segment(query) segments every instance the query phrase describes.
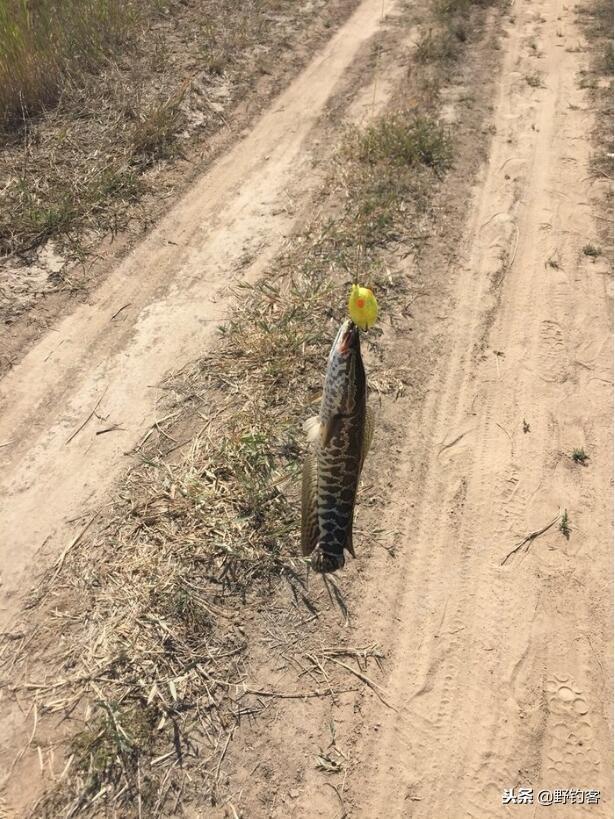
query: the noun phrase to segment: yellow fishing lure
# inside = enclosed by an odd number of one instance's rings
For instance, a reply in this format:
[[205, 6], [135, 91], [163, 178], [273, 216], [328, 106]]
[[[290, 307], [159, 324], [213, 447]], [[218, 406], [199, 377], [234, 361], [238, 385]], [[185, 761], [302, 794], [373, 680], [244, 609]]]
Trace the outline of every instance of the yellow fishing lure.
[[348, 312], [350, 317], [354, 324], [364, 330], [368, 329], [374, 325], [376, 321], [378, 312], [378, 306], [377, 301], [373, 293], [370, 289], [353, 284], [351, 290], [348, 301]]

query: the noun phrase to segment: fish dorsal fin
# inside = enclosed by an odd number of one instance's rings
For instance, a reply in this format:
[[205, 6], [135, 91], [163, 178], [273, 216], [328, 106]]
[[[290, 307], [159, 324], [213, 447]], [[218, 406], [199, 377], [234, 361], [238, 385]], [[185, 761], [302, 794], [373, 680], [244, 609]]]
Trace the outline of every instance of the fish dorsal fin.
[[318, 544], [320, 530], [319, 529], [317, 498], [318, 489], [317, 474], [318, 476], [317, 456], [312, 448], [308, 448], [304, 462], [302, 480], [302, 518], [301, 541], [302, 552], [304, 556], [310, 555]]
[[321, 424], [318, 416], [312, 416], [305, 421], [303, 425], [304, 432], [307, 434], [308, 441], [313, 444], [317, 443], [321, 437]]
[[363, 438], [361, 456], [361, 463], [360, 468], [362, 469], [367, 454], [371, 446], [375, 427], [375, 411], [369, 405], [366, 409], [365, 424], [364, 423]]

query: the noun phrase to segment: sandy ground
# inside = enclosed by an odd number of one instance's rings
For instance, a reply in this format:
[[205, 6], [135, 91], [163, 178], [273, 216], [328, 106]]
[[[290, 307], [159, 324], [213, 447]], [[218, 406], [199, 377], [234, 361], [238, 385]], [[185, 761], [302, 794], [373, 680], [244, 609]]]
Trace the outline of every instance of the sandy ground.
[[[376, 548], [346, 590], [350, 613], [349, 627], [328, 631], [325, 619], [309, 638], [320, 648], [340, 645], [359, 654], [379, 645], [386, 660], [384, 676], [373, 661], [364, 670], [379, 687], [376, 692], [338, 695], [335, 706], [314, 701], [285, 704], [244, 732], [228, 763], [230, 783], [247, 815], [313, 817], [495, 817], [517, 811], [540, 817], [540, 789], [600, 789], [600, 805], [557, 805], [558, 817], [612, 814], [611, 618], [612, 290], [607, 260], [585, 257], [582, 246], [596, 241], [595, 182], [588, 174], [590, 103], [578, 83], [582, 35], [569, 7], [555, 0], [512, 6], [502, 37], [503, 56], [493, 105], [491, 153], [474, 186], [457, 263], [449, 271], [455, 281], [450, 298], [432, 312], [431, 322], [446, 325], [433, 335], [439, 350], [421, 402], [409, 402], [405, 419], [397, 407], [385, 410], [368, 477], [380, 488], [379, 521], [396, 553], [395, 559]], [[277, 690], [297, 690], [280, 657], [262, 674], [263, 652], [256, 651], [250, 670], [256, 679], [274, 680]], [[294, 625], [275, 632], [282, 657], [288, 658], [306, 627]], [[502, 806], [505, 789], [533, 788], [534, 806]], [[397, 359], [411, 358], [415, 344], [401, 332], [393, 342]], [[569, 455], [579, 446], [591, 456], [586, 468], [573, 463]], [[341, 773], [323, 772], [319, 753], [341, 764]], [[558, 528], [566, 510], [570, 526], [569, 539]], [[309, 667], [306, 650], [293, 656]], [[547, 527], [543, 534], [523, 543], [526, 537]], [[540, 83], [527, 82], [539, 71]]]
[[[494, 102], [491, 149], [474, 187], [449, 297], [439, 317], [439, 352], [427, 379], [424, 400], [401, 419], [390, 407], [386, 430], [396, 430], [395, 447], [377, 438], [394, 473], [380, 516], [395, 533], [395, 561], [383, 550], [373, 550], [367, 570], [352, 579], [352, 616], [347, 637], [354, 645], [379, 645], [387, 661], [378, 680], [385, 701], [366, 692], [343, 697], [334, 711], [341, 742], [353, 751], [337, 793], [313, 767], [313, 750], [330, 740], [331, 707], [319, 701], [287, 704], [236, 737], [226, 763], [243, 796], [239, 803], [247, 816], [486, 817], [500, 816], [504, 788], [596, 788], [603, 792], [600, 806], [558, 807], [558, 817], [611, 815], [611, 559], [612, 367], [611, 280], [605, 259], [585, 257], [581, 247], [595, 239], [593, 182], [588, 175], [588, 98], [576, 79], [585, 58], [576, 47], [582, 38], [571, 9], [560, 0], [537, 0], [512, 5], [502, 39], [503, 54]], [[0, 525], [1, 617], [6, 625], [16, 612], [34, 567], [56, 558], [81, 532], [125, 465], [125, 456], [156, 421], [157, 384], [171, 368], [202, 353], [224, 316], [229, 284], [241, 278], [254, 279], [282, 244], [293, 223], [293, 200], [307, 196], [319, 180], [310, 171], [310, 149], [319, 118], [356, 56], [381, 23], [383, 0], [367, 0], [246, 136], [200, 180], [85, 304], [42, 339], [1, 383], [0, 455], [2, 461]], [[280, 783], [297, 782], [297, 790], [266, 804], [257, 792], [276, 776]], [[577, 446], [589, 453], [588, 466], [574, 465], [569, 456]], [[397, 357], [413, 354], [401, 331], [395, 341]], [[524, 537], [553, 523], [545, 532], [511, 554]], [[571, 526], [568, 540], [558, 528], [565, 509]], [[359, 117], [370, 95], [366, 92], [355, 101], [354, 115]], [[96, 435], [116, 423], [122, 429]], [[540, 84], [526, 81], [538, 71]]]
[[[339, 136], [326, 128], [328, 108], [347, 98], [350, 118], [359, 123], [382, 108], [405, 67], [393, 64], [376, 86], [359, 73], [372, 37], [383, 29], [387, 9], [380, 0], [365, 0], [300, 75], [278, 97], [250, 131], [211, 167], [89, 298], [61, 320], [33, 346], [0, 383], [0, 628], [9, 631], [35, 581], [89, 531], [110, 490], [126, 471], [131, 454], [161, 417], [157, 407], [165, 392], [157, 387], [167, 374], [200, 356], [215, 340], [218, 325], [224, 321], [234, 284], [255, 279], [286, 243], [289, 232], [309, 216], [310, 195], [322, 183], [313, 161], [333, 152]], [[13, 774], [6, 796], [17, 816], [35, 799], [35, 786], [25, 794], [19, 781], [39, 777], [38, 761], [29, 755], [14, 766], [16, 754], [30, 735], [27, 715], [5, 701], [0, 720], [0, 774]]]
[[[214, 336], [217, 324], [225, 317], [225, 292], [234, 281], [254, 279], [281, 245], [293, 221], [293, 201], [307, 194], [318, 180], [310, 171], [310, 153], [304, 144], [330, 97], [362, 46], [378, 28], [382, 14], [382, 0], [364, 2], [318, 56], [241, 141], [198, 182], [148, 237], [115, 271], [89, 301], [59, 323], [3, 380], [0, 389], [1, 494], [4, 500], [0, 513], [1, 617], [4, 622], [16, 610], [12, 601], [33, 558], [44, 544], [46, 553], [54, 554], [81, 531], [84, 512], [98, 503], [125, 465], [125, 457], [156, 419], [157, 383], [175, 366], [198, 356]], [[99, 436], [96, 432], [116, 425], [121, 428]]]
[[[577, 85], [579, 31], [567, 5], [559, 0], [514, 4], [515, 22], [506, 25], [505, 54], [494, 114], [495, 132], [490, 158], [477, 187], [461, 253], [449, 356], [434, 376], [417, 428], [422, 435], [410, 434], [400, 455], [399, 481], [411, 496], [400, 533], [404, 561], [397, 576], [379, 589], [379, 609], [391, 612], [382, 637], [392, 655], [386, 695], [398, 711], [381, 713], [382, 728], [365, 749], [365, 760], [371, 759], [371, 776], [357, 787], [357, 816], [378, 816], [378, 805], [387, 804], [389, 815], [425, 817], [506, 815], [500, 806], [503, 787], [565, 788], [588, 787], [603, 789], [603, 805], [584, 808], [593, 815], [611, 814], [611, 711], [610, 706], [612, 383], [610, 280], [606, 263], [593, 264], [580, 250], [596, 233], [591, 211], [592, 181], [588, 176], [587, 99]], [[508, 554], [524, 537], [558, 518], [567, 509], [572, 536], [567, 541], [556, 525], [506, 560]], [[537, 42], [542, 85], [535, 89], [525, 80], [537, 63], [527, 52], [527, 37]], [[408, 481], [403, 463], [419, 459], [426, 465], [421, 485]], [[579, 469], [568, 457], [576, 446], [589, 452], [592, 465]], [[558, 806], [558, 815], [578, 816], [584, 809]]]

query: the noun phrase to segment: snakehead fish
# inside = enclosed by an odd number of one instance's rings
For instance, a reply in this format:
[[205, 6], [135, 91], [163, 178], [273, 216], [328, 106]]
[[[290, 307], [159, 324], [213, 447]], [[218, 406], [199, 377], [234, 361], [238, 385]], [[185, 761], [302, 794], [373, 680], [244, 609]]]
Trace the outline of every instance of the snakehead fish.
[[310, 444], [304, 464], [302, 487], [302, 551], [305, 556], [310, 555], [312, 567], [319, 572], [332, 572], [344, 566], [344, 549], [354, 555], [352, 530], [355, 503], [360, 475], [373, 433], [373, 416], [367, 405], [367, 385], [360, 347], [359, 329], [351, 320], [345, 320], [340, 327], [329, 355], [319, 416], [310, 419], [304, 424]]

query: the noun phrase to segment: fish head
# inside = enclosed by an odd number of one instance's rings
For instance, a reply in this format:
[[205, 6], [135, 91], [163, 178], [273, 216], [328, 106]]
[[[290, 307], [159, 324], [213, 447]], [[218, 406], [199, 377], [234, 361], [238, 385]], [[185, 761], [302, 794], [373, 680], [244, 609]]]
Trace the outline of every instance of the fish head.
[[362, 361], [360, 345], [360, 330], [351, 320], [347, 319], [341, 325], [331, 349], [325, 384], [325, 394], [327, 398], [327, 409], [333, 414], [347, 414], [353, 412], [365, 395], [365, 375]]
[[359, 333], [359, 329], [350, 319], [346, 319], [340, 326], [336, 339], [333, 346], [333, 353], [345, 360], [351, 358], [354, 352], [360, 349]]

